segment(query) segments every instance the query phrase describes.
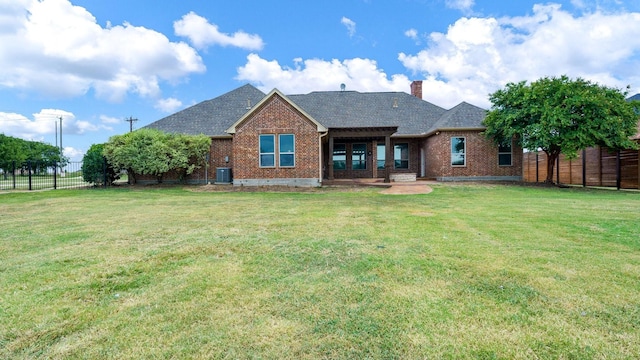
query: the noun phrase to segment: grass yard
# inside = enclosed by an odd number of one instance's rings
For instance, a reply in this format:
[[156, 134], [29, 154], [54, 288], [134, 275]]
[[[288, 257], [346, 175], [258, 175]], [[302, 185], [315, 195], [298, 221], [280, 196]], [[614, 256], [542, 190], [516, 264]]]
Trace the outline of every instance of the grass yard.
[[379, 194], [376, 189], [341, 190], [329, 189], [298, 193], [242, 192], [199, 192], [192, 188], [135, 188], [56, 191], [0, 194], [0, 359], [58, 358], [85, 359], [105, 358], [286, 359], [346, 358], [405, 359], [444, 358], [467, 359], [631, 359], [640, 356], [640, 193], [492, 185], [438, 184], [429, 195], [394, 196]]

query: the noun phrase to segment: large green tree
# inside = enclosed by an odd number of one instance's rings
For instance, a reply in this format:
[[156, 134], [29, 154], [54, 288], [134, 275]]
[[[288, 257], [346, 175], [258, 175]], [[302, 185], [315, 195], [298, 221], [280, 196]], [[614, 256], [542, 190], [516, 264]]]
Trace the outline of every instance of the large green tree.
[[55, 165], [60, 166], [64, 166], [68, 163], [68, 159], [61, 155], [60, 149], [55, 146], [35, 141], [30, 141], [0, 134], [0, 169], [2, 169], [5, 177], [12, 168], [14, 163], [18, 168], [26, 166], [25, 164], [28, 160], [32, 161], [32, 168], [36, 173], [46, 171], [46, 169]]
[[626, 102], [627, 93], [617, 89], [599, 85], [583, 79], [571, 79], [565, 75], [560, 77], [546, 77], [530, 83], [524, 81], [517, 83], [508, 83], [506, 87], [491, 94], [492, 107], [484, 121], [486, 128], [485, 134], [498, 144], [509, 142], [514, 138], [525, 149], [534, 151], [541, 150], [547, 154], [547, 175], [546, 182], [552, 183], [554, 165], [561, 152], [570, 158], [576, 157], [579, 151], [592, 146], [603, 146], [612, 149], [632, 149], [638, 146], [631, 138], [637, 132], [639, 102]]
[[167, 133], [154, 129], [144, 129], [111, 137], [104, 147], [104, 155], [109, 163], [117, 170], [123, 169], [128, 171], [130, 180], [135, 182], [135, 174], [156, 176], [158, 182], [162, 182], [163, 176], [170, 171], [176, 172], [181, 179], [190, 174], [204, 163], [206, 155], [210, 150], [211, 139], [204, 135], [190, 135]]

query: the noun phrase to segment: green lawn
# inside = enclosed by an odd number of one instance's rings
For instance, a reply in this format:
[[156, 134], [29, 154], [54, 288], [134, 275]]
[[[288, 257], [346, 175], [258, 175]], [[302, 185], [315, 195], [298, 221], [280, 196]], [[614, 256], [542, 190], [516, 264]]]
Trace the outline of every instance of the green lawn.
[[545, 188], [517, 186], [441, 184], [429, 195], [396, 196], [379, 194], [375, 189], [352, 190], [324, 189], [307, 192], [200, 192], [190, 188], [127, 188], [0, 194], [0, 358], [19, 359], [44, 358], [170, 358], [411, 359], [633, 359], [640, 355], [640, 193], [597, 190]]

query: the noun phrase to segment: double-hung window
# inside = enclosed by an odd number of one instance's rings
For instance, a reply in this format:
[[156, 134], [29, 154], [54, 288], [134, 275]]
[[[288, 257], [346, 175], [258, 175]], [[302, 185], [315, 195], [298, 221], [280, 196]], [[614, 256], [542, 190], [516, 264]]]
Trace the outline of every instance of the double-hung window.
[[[263, 134], [259, 136], [259, 163], [260, 167], [277, 167], [295, 167], [295, 136], [292, 134], [279, 134], [277, 138], [278, 142], [277, 146], [278, 150], [276, 154], [276, 135], [272, 134]], [[276, 158], [278, 159], [278, 163], [276, 164]]]
[[451, 137], [451, 166], [466, 166], [466, 139], [463, 137]]
[[279, 140], [278, 138], [279, 146], [279, 167], [295, 167], [295, 138], [293, 134], [279, 134]]
[[498, 147], [498, 160], [499, 166], [511, 166], [512, 164], [512, 142], [513, 141], [509, 140], [504, 143], [505, 144], [500, 144]]
[[260, 167], [275, 167], [275, 135], [271, 134], [263, 134], [259, 136], [259, 163]]

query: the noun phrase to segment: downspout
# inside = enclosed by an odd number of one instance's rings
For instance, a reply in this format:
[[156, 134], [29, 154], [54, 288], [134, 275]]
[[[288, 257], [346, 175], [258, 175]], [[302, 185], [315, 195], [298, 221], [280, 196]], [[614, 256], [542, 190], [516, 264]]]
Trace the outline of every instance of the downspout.
[[319, 134], [319, 147], [318, 145], [319, 153], [319, 181], [322, 186], [323, 175], [322, 171], [323, 163], [322, 158], [323, 160], [322, 153], [322, 139], [326, 136], [328, 135], [328, 129], [326, 132], [322, 133]]

